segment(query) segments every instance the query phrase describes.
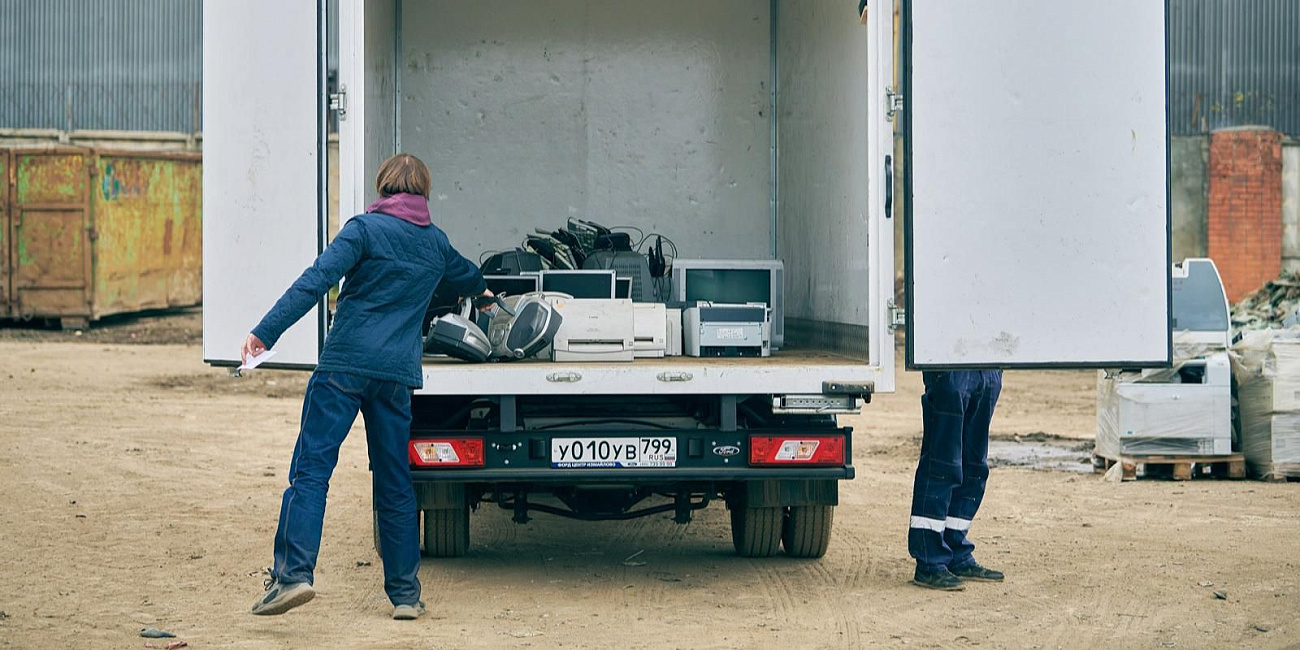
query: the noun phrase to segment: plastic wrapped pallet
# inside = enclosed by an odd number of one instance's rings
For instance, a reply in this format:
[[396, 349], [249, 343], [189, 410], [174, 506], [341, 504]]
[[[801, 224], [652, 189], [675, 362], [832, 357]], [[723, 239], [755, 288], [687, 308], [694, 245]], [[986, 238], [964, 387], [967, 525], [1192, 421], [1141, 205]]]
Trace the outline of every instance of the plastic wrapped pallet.
[[1261, 330], [1244, 332], [1242, 338], [1233, 348], [1233, 373], [1237, 381], [1241, 424], [1242, 451], [1253, 473], [1267, 477], [1300, 477], [1300, 331]]
[[1173, 368], [1140, 372], [1100, 372], [1098, 383], [1096, 454], [1116, 460], [1122, 456], [1167, 455], [1193, 456], [1228, 455], [1232, 453], [1231, 396], [1228, 359], [1226, 352], [1210, 353], [1201, 359], [1181, 359]]

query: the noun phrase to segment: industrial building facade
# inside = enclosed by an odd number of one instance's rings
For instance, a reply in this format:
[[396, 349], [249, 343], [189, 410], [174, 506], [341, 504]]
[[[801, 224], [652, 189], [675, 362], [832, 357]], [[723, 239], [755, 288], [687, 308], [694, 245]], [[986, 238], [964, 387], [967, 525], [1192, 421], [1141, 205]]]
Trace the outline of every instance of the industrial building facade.
[[[0, 128], [131, 130], [198, 132], [201, 122], [201, 0], [6, 0], [0, 4]], [[1173, 135], [1191, 135], [1239, 125], [1264, 125], [1292, 136], [1300, 136], [1300, 2], [1291, 0], [1169, 0], [1169, 69], [1171, 128]], [[337, 17], [336, 0], [332, 2], [330, 18]]]

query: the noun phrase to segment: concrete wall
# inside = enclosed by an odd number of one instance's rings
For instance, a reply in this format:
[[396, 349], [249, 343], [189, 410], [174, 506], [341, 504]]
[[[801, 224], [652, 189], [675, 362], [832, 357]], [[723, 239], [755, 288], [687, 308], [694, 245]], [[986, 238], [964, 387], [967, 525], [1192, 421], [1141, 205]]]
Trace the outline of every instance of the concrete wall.
[[1207, 256], [1206, 220], [1207, 216], [1207, 189], [1206, 174], [1208, 158], [1208, 136], [1177, 136], [1172, 138], [1170, 145], [1171, 164], [1170, 185], [1173, 260], [1177, 262], [1187, 258]]
[[1282, 210], [1283, 232], [1283, 269], [1293, 271], [1300, 271], [1300, 140], [1293, 139], [1284, 142], [1283, 149]]

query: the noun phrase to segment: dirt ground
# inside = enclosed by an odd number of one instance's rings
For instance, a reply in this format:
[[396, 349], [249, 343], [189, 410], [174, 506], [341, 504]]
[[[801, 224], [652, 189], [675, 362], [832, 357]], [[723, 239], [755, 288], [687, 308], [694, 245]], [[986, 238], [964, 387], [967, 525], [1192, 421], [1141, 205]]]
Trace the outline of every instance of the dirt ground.
[[[622, 523], [581, 523], [540, 515], [529, 525], [514, 525], [505, 511], [484, 508], [472, 517], [471, 553], [463, 559], [425, 562], [420, 574], [430, 614], [416, 623], [390, 621], [378, 559], [371, 549], [369, 487], [363, 435], [347, 440], [332, 488], [317, 580], [317, 601], [280, 618], [257, 618], [246, 613], [260, 591], [300, 408], [303, 374], [259, 371], [239, 380], [204, 365], [194, 336], [198, 315], [124, 322], [82, 334], [0, 328], [0, 648], [142, 648], [141, 627], [170, 629], [194, 648], [760, 648], [952, 647], [1300, 648], [1300, 484], [1212, 481], [1104, 483], [1092, 474], [1007, 467], [996, 468], [973, 532], [979, 558], [1009, 574], [1006, 584], [975, 584], [962, 593], [933, 593], [907, 585], [911, 569], [905, 544], [911, 478], [919, 441], [918, 375], [901, 373], [899, 394], [879, 397], [854, 424], [857, 479], [843, 485], [830, 552], [821, 561], [740, 559], [732, 554], [725, 508], [711, 506], [685, 527], [661, 517]], [[1094, 425], [1092, 373], [1009, 373], [995, 425], [1000, 445], [1009, 446], [1066, 437], [1085, 447]], [[138, 345], [149, 328], [182, 344]], [[623, 564], [636, 552], [642, 567]]]

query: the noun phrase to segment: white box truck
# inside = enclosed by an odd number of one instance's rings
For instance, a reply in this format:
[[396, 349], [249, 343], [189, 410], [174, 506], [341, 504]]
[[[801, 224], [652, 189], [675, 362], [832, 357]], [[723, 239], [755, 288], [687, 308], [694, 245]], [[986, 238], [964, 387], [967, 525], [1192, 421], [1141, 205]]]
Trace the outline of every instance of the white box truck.
[[[326, 126], [334, 111], [339, 124], [341, 212], [354, 215], [373, 197], [372, 179], [379, 161], [399, 150], [422, 157], [434, 171], [433, 219], [468, 257], [512, 246], [537, 226], [554, 228], [571, 216], [671, 235], [682, 258], [778, 259], [785, 264], [785, 345], [768, 359], [645, 358], [629, 363], [464, 363], [426, 357], [423, 388], [415, 395], [412, 443], [449, 452], [431, 464], [412, 454], [428, 554], [448, 557], [466, 552], [470, 511], [487, 502], [512, 510], [518, 522], [538, 511], [594, 521], [669, 512], [685, 523], [693, 511], [721, 499], [730, 510], [736, 550], [744, 555], [820, 556], [827, 548], [839, 481], [853, 478], [852, 431], [836, 419], [894, 387], [894, 219], [905, 219], [907, 365], [914, 369], [1157, 366], [1170, 363], [1165, 3], [1104, 0], [1082, 3], [1000, 0], [952, 3], [872, 1], [863, 20], [849, 0], [339, 0], [338, 34], [328, 34], [325, 0], [209, 0], [204, 6], [204, 356], [212, 365], [235, 365], [243, 338], [281, 292], [326, 245]], [[311, 369], [328, 331], [324, 302], [277, 343], [277, 366]], [[658, 451], [655, 466], [607, 467], [565, 463], [558, 457], [579, 450], [603, 460], [629, 443]], [[338, 93], [327, 93], [326, 50], [338, 38]], [[903, 138], [904, 166], [894, 165], [894, 133]], [[895, 211], [895, 173], [905, 200]]]

